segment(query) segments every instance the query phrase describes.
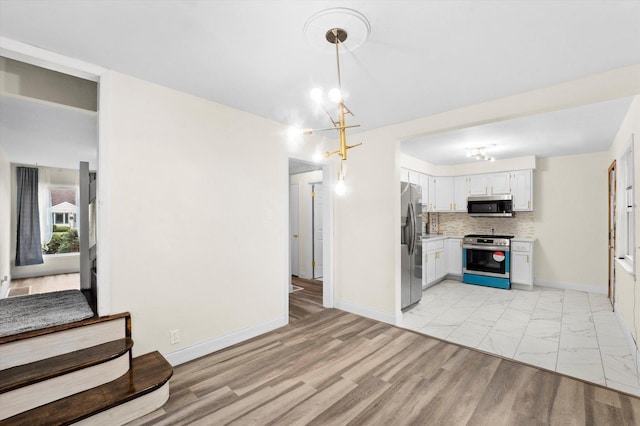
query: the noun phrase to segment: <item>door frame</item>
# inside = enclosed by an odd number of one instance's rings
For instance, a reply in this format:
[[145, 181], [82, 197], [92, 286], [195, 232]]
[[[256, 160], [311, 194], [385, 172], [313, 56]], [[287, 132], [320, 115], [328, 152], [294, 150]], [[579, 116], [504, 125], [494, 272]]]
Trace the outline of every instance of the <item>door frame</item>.
[[[334, 279], [333, 275], [334, 249], [333, 245], [334, 219], [333, 209], [334, 201], [334, 193], [331, 189], [335, 186], [337, 179], [337, 172], [335, 164], [330, 161], [322, 165], [322, 171], [324, 192], [322, 216], [323, 220], [323, 304], [325, 308], [334, 308]], [[291, 278], [288, 273], [285, 285], [287, 290], [286, 295], [287, 321], [288, 319], [289, 295], [288, 289], [291, 283]], [[288, 153], [288, 158], [304, 161], [311, 162], [309, 157]], [[290, 179], [287, 171], [287, 191], [289, 191]], [[287, 271], [289, 271], [290, 254], [287, 258]], [[287, 225], [289, 222], [289, 218], [287, 218]]]
[[97, 259], [97, 267], [100, 271], [100, 275], [97, 280], [97, 312], [99, 316], [105, 316], [110, 314], [110, 271], [109, 267], [110, 245], [109, 234], [101, 231], [109, 228], [108, 217], [108, 204], [101, 201], [108, 198], [108, 189], [107, 184], [109, 171], [107, 145], [103, 142], [107, 140], [106, 127], [100, 124], [110, 121], [108, 109], [103, 107], [109, 102], [109, 75], [106, 68], [53, 52], [15, 40], [5, 37], [0, 37], [0, 56], [77, 77], [98, 82], [98, 101], [97, 110], [98, 132], [97, 138], [98, 148], [98, 158], [97, 173], [99, 177], [97, 183], [96, 206], [96, 231], [99, 236], [96, 242], [97, 250], [100, 254]]
[[617, 213], [616, 209], [617, 185], [617, 172], [616, 161], [614, 158], [608, 169], [608, 228], [607, 232], [608, 238], [608, 293], [607, 295], [615, 311], [615, 262], [612, 260], [615, 258], [616, 242], [616, 217]]

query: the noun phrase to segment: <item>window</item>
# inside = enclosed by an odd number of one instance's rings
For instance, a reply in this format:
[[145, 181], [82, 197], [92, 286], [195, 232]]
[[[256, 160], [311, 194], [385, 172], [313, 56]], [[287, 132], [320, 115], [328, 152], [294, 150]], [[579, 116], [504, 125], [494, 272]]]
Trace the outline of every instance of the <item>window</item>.
[[46, 206], [50, 223], [46, 224], [50, 232], [47, 236], [46, 242], [43, 246], [43, 253], [51, 255], [55, 254], [79, 252], [79, 243], [77, 225], [76, 221], [78, 189], [77, 187], [49, 187], [49, 205]]
[[620, 242], [618, 252], [618, 258], [628, 261], [633, 270], [634, 257], [635, 251], [635, 212], [634, 169], [634, 162], [633, 143], [630, 143], [629, 147], [622, 156], [619, 161], [620, 166], [619, 171], [619, 191], [621, 199], [620, 201], [621, 208], [619, 221], [620, 225], [620, 230], [619, 234]]

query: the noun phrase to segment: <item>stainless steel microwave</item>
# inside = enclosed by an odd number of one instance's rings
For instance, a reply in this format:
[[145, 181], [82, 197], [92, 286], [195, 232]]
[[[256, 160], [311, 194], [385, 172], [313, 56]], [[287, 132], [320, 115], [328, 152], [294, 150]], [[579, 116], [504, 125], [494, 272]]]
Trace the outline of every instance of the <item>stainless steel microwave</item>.
[[467, 211], [470, 216], [491, 217], [513, 217], [513, 204], [512, 195], [478, 196], [468, 197], [467, 204]]

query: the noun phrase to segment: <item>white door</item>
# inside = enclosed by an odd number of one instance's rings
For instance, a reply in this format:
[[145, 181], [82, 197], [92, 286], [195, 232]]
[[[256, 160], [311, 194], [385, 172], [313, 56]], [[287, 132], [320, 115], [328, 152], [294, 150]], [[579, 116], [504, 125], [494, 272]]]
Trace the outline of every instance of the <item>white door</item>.
[[313, 258], [312, 262], [313, 268], [313, 278], [315, 279], [323, 277], [323, 195], [323, 186], [321, 183], [312, 185], [313, 215]]
[[289, 222], [290, 228], [290, 254], [291, 258], [290, 267], [290, 271], [291, 275], [299, 276], [299, 185], [296, 183], [290, 185], [290, 198], [289, 196], [290, 210]]

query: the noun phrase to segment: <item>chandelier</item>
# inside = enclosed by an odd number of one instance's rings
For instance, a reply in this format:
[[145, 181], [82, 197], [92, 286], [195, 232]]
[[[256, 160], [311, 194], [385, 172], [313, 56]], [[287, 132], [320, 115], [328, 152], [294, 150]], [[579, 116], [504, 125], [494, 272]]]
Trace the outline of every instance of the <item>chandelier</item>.
[[337, 77], [337, 87], [328, 91], [326, 99], [336, 105], [337, 111], [332, 114], [327, 106], [323, 92], [320, 88], [313, 88], [310, 93], [311, 99], [320, 105], [329, 118], [332, 126], [327, 128], [303, 130], [304, 134], [311, 134], [331, 130], [337, 130], [339, 138], [339, 146], [336, 150], [324, 152], [323, 156], [328, 157], [337, 154], [340, 159], [337, 184], [335, 189], [338, 194], [344, 193], [345, 162], [348, 150], [363, 144], [348, 145], [347, 140], [346, 129], [359, 127], [359, 124], [348, 125], [346, 121], [346, 115], [354, 116], [352, 112], [345, 104], [343, 95], [340, 62], [340, 49], [348, 38], [347, 28], [353, 28], [355, 36], [350, 45], [351, 50], [360, 45], [367, 37], [370, 29], [369, 24], [365, 17], [355, 10], [344, 8], [335, 8], [322, 11], [310, 18], [305, 25], [305, 32], [309, 40], [313, 43], [320, 38], [318, 33], [322, 25], [328, 25], [323, 28], [329, 28], [325, 33], [323, 42], [335, 46]]
[[475, 158], [477, 160], [491, 161], [495, 161], [495, 157], [493, 157], [487, 154], [487, 151], [489, 147], [487, 147], [481, 146], [483, 147], [467, 148], [466, 151], [466, 156]]

